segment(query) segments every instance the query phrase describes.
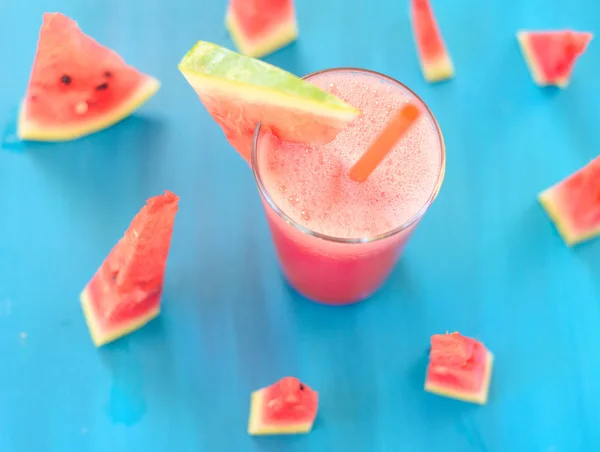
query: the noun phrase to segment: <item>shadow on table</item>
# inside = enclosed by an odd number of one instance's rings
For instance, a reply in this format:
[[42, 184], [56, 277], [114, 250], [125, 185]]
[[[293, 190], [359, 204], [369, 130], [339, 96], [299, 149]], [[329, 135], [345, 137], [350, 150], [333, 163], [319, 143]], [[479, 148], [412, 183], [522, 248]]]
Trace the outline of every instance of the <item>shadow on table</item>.
[[161, 152], [164, 147], [165, 128], [161, 122], [153, 119], [132, 116], [106, 130], [74, 141], [61, 143], [45, 143], [29, 142], [23, 143], [23, 151], [32, 162], [42, 177], [46, 178], [49, 190], [56, 193], [68, 211], [82, 221], [82, 225], [93, 234], [106, 226], [102, 219], [123, 216], [129, 219], [132, 211], [136, 213], [147, 198], [160, 193], [155, 193], [156, 175], [160, 173]]
[[141, 364], [135, 355], [129, 353], [129, 344], [130, 338], [126, 337], [108, 345], [99, 352], [102, 360], [111, 373], [111, 386], [106, 408], [106, 413], [115, 424], [134, 425], [141, 420], [146, 412], [147, 408], [143, 387], [143, 372]]
[[22, 147], [38, 167], [49, 174], [63, 189], [80, 196], [101, 197], [107, 194], [120, 194], [132, 184], [143, 186], [151, 182], [148, 178], [155, 173], [153, 166], [157, 164], [157, 154], [163, 147], [165, 131], [163, 123], [155, 119], [136, 116], [132, 116], [107, 129], [73, 141], [57, 143], [23, 142]]
[[257, 450], [268, 452], [279, 452], [283, 451], [288, 452], [302, 452], [307, 450], [306, 443], [306, 435], [290, 435], [288, 436], [274, 436], [254, 437], [253, 440]]
[[127, 426], [132, 426], [140, 422], [146, 413], [147, 407], [146, 395], [151, 394], [155, 396], [174, 384], [170, 373], [172, 368], [170, 351], [166, 349], [163, 319], [159, 317], [130, 335], [106, 345], [99, 350], [100, 357], [111, 374], [111, 386], [105, 408], [107, 416], [116, 424], [123, 424]]
[[600, 237], [588, 242], [578, 245], [574, 250], [587, 267], [588, 267], [596, 288], [596, 292], [600, 295], [600, 283], [597, 277], [600, 273]]
[[268, 63], [281, 68], [297, 76], [301, 77], [307, 75], [308, 71], [306, 63], [301, 51], [301, 47], [300, 43], [296, 41], [266, 57], [263, 59]]
[[[423, 388], [425, 375], [428, 362], [428, 349], [423, 354], [414, 364], [411, 369], [412, 381], [416, 383], [412, 394], [416, 394], [416, 400], [410, 405], [421, 411], [421, 413], [414, 413], [434, 426], [437, 424], [441, 424], [445, 425], [452, 424], [454, 427], [474, 449], [484, 451], [489, 449], [475, 421], [475, 417], [479, 410], [485, 409], [485, 407], [476, 404], [464, 402], [426, 392]], [[490, 398], [493, 397], [493, 383], [490, 388]]]

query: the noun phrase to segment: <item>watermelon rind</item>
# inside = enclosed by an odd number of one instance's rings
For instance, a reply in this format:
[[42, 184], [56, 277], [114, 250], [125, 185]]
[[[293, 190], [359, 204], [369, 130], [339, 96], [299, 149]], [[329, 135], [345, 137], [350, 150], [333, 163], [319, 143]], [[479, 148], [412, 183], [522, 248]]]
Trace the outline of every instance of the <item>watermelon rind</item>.
[[85, 320], [87, 325], [93, 342], [96, 347], [100, 347], [106, 344], [114, 341], [141, 328], [155, 318], [160, 314], [160, 305], [141, 316], [122, 323], [107, 329], [103, 328], [101, 320], [97, 318], [96, 314], [87, 289], [81, 293], [80, 300], [84, 315]]
[[486, 358], [486, 364], [482, 386], [480, 390], [476, 392], [469, 392], [451, 388], [426, 381], [424, 387], [425, 391], [438, 395], [480, 405], [485, 405], [488, 400], [489, 389], [493, 368], [494, 355], [491, 352], [487, 351]]
[[67, 141], [74, 140], [99, 131], [109, 127], [119, 122], [130, 115], [143, 104], [151, 98], [160, 88], [160, 82], [156, 79], [150, 76], [145, 76], [145, 79], [138, 87], [128, 98], [123, 100], [122, 104], [113, 110], [100, 117], [97, 116], [84, 123], [79, 123], [73, 126], [66, 124], [60, 127], [54, 125], [49, 127], [39, 123], [32, 119], [28, 119], [25, 102], [21, 104], [18, 123], [18, 135], [22, 140], [33, 141]]
[[263, 424], [262, 415], [264, 404], [267, 403], [264, 396], [269, 388], [264, 388], [260, 390], [252, 392], [251, 397], [251, 401], [250, 414], [248, 428], [248, 434], [253, 436], [268, 435], [281, 435], [304, 434], [310, 432], [313, 426], [313, 422], [294, 422], [284, 425], [280, 422], [276, 425]]
[[426, 81], [430, 83], [435, 83], [447, 80], [453, 77], [455, 73], [453, 63], [444, 41], [438, 24], [429, 0], [410, 0], [410, 15], [416, 49], [423, 75]]
[[556, 86], [563, 89], [567, 87], [570, 81], [568, 77], [560, 79], [555, 82], [550, 82], [542, 75], [541, 71], [536, 62], [531, 51], [527, 38], [529, 32], [525, 31], [520, 31], [517, 33], [517, 37], [523, 57], [530, 72], [534, 83], [541, 87], [548, 86]]
[[245, 37], [233, 11], [229, 8], [225, 21], [225, 25], [230, 34], [233, 41], [240, 53], [246, 56], [256, 58], [260, 58], [272, 53], [288, 45], [296, 40], [298, 36], [297, 20], [293, 16], [288, 20], [279, 24], [275, 27], [267, 32], [258, 40], [250, 40]]
[[230, 141], [241, 138], [242, 144], [234, 146], [245, 159], [249, 161], [252, 136], [258, 122], [268, 128], [279, 128], [279, 138], [293, 142], [300, 142], [311, 145], [321, 145], [332, 141], [345, 126], [359, 115], [359, 111], [335, 96], [288, 72], [257, 59], [251, 58], [212, 43], [200, 41], [184, 56], [179, 65], [179, 69], [222, 128], [224, 126], [210, 109], [230, 105], [234, 111], [219, 112], [233, 123], [232, 130], [224, 130]]
[[449, 55], [445, 55], [436, 59], [432, 59], [428, 61], [424, 59], [421, 59], [421, 64], [424, 78], [431, 83], [441, 82], [449, 79], [454, 76], [454, 67]]
[[542, 192], [538, 197], [538, 200], [554, 224], [559, 234], [562, 238], [566, 245], [570, 247], [600, 236], [600, 227], [588, 231], [580, 232], [570, 225], [567, 217], [563, 215], [559, 206], [554, 197], [556, 187], [552, 187]]
[[358, 115], [359, 111], [335, 96], [318, 88], [288, 72], [260, 60], [245, 56], [209, 42], [199, 41], [184, 57], [178, 67], [188, 81], [194, 86], [235, 91], [240, 96], [240, 100], [261, 103], [269, 103], [297, 109], [304, 109], [311, 113], [341, 121], [350, 121]]

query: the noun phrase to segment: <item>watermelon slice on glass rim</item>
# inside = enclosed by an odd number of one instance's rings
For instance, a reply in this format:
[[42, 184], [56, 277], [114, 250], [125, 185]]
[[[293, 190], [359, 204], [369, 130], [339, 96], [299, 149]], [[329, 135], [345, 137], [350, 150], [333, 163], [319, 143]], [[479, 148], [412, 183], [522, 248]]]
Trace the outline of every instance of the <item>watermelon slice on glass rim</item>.
[[307, 433], [311, 431], [318, 409], [318, 393], [294, 377], [286, 377], [267, 387], [253, 392], [251, 398], [251, 404], [248, 431], [249, 435], [274, 435]]
[[446, 47], [429, 0], [410, 0], [410, 14], [414, 37], [418, 55], [424, 78], [429, 82], [438, 82], [454, 77], [454, 67], [449, 53]]
[[568, 30], [556, 30], [552, 31], [521, 31], [516, 34], [525, 60], [535, 83], [541, 86], [557, 86], [565, 89], [569, 83], [577, 60], [585, 51], [593, 37], [593, 33]]
[[335, 96], [281, 69], [259, 60], [242, 55], [212, 43], [200, 41], [185, 55], [179, 65], [179, 69], [198, 95], [201, 101], [213, 118], [221, 127], [230, 143], [246, 161], [250, 162], [252, 139], [258, 123], [282, 140], [317, 145], [329, 143], [350, 122], [359, 115], [359, 111]]
[[543, 191], [539, 196], [539, 200], [556, 227], [559, 233], [567, 245], [571, 246], [600, 236], [600, 155], [585, 166], [553, 186]]
[[447, 334], [439, 334], [431, 336], [431, 347], [425, 385], [425, 390], [434, 394], [483, 405], [487, 402], [489, 386], [491, 379], [493, 360], [493, 356], [482, 343], [471, 338], [463, 336], [457, 332]]
[[82, 32], [75, 21], [59, 13], [44, 13], [37, 50], [26, 93], [20, 109], [18, 124], [18, 135], [23, 140], [46, 141], [64, 141], [76, 139], [111, 126], [128, 116], [157, 92], [160, 86], [156, 79], [142, 73], [130, 66], [115, 52], [103, 46]]
[[179, 196], [167, 191], [164, 194], [150, 198], [134, 218], [124, 235], [115, 246], [81, 294], [81, 302], [86, 321], [94, 344], [98, 347], [115, 340], [138, 329], [159, 315], [163, 283], [175, 216], [178, 209]]
[[277, 50], [289, 44], [297, 39], [298, 33], [295, 10], [293, 0], [230, 0], [226, 18], [226, 26], [229, 31], [236, 46], [242, 54], [256, 58], [260, 58]]

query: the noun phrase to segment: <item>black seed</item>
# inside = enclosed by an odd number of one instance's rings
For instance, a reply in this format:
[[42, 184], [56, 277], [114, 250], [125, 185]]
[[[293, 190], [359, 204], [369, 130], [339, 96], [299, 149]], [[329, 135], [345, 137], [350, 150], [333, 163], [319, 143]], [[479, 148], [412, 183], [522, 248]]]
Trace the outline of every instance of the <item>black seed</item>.
[[103, 83], [97, 86], [96, 85], [96, 90], [99, 91], [105, 90], [108, 89], [108, 85], [107, 83]]
[[70, 84], [72, 80], [70, 76], [68, 75], [63, 75], [61, 78], [61, 82], [66, 85], [68, 85]]
[[112, 77], [112, 73], [109, 71], [105, 71], [104, 74], [104, 76], [108, 78]]
[[302, 392], [305, 388], [306, 387], [302, 384], [300, 384], [299, 388]]

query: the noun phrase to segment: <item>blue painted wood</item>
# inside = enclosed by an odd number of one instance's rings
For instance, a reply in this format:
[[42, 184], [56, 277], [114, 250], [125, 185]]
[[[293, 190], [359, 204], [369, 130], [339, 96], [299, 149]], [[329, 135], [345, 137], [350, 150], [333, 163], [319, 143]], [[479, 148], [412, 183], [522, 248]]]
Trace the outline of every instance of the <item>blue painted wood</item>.
[[[600, 152], [600, 93], [597, 89], [600, 47], [595, 41], [578, 64], [572, 84], [567, 91], [541, 90], [532, 84], [513, 35], [518, 28], [572, 27], [600, 31], [600, 4], [596, 0], [433, 2], [457, 70], [456, 80], [432, 87], [422, 81], [414, 51], [405, 1], [298, 0], [301, 35], [299, 42], [265, 59], [299, 75], [328, 67], [352, 65], [377, 70], [398, 78], [421, 94], [439, 119], [448, 147], [447, 176], [439, 198], [415, 234], [404, 257], [385, 287], [368, 302], [342, 309], [311, 304], [293, 293], [281, 278], [255, 185], [246, 164], [234, 153], [175, 66], [197, 39], [232, 45], [223, 27], [225, 1], [28, 0], [0, 5], [0, 40], [4, 62], [0, 98], [0, 125], [3, 131], [0, 169], [0, 451], [224, 451], [600, 451], [600, 365], [597, 357], [600, 340], [600, 241], [567, 250], [536, 200], [537, 193], [586, 163]], [[133, 117], [105, 131], [68, 144], [21, 144], [14, 138], [14, 116], [28, 77], [43, 10], [59, 10], [78, 20], [85, 31], [122, 54], [130, 63], [162, 80], [163, 90]], [[144, 201], [168, 188], [181, 196], [166, 279], [163, 315], [144, 329], [98, 351], [92, 346], [78, 303], [79, 293]], [[481, 408], [426, 394], [422, 389], [429, 335], [452, 329], [482, 339], [497, 356], [489, 404]], [[321, 392], [321, 411], [314, 432], [304, 437], [252, 439], [245, 434], [250, 391], [288, 374], [297, 375]]]

